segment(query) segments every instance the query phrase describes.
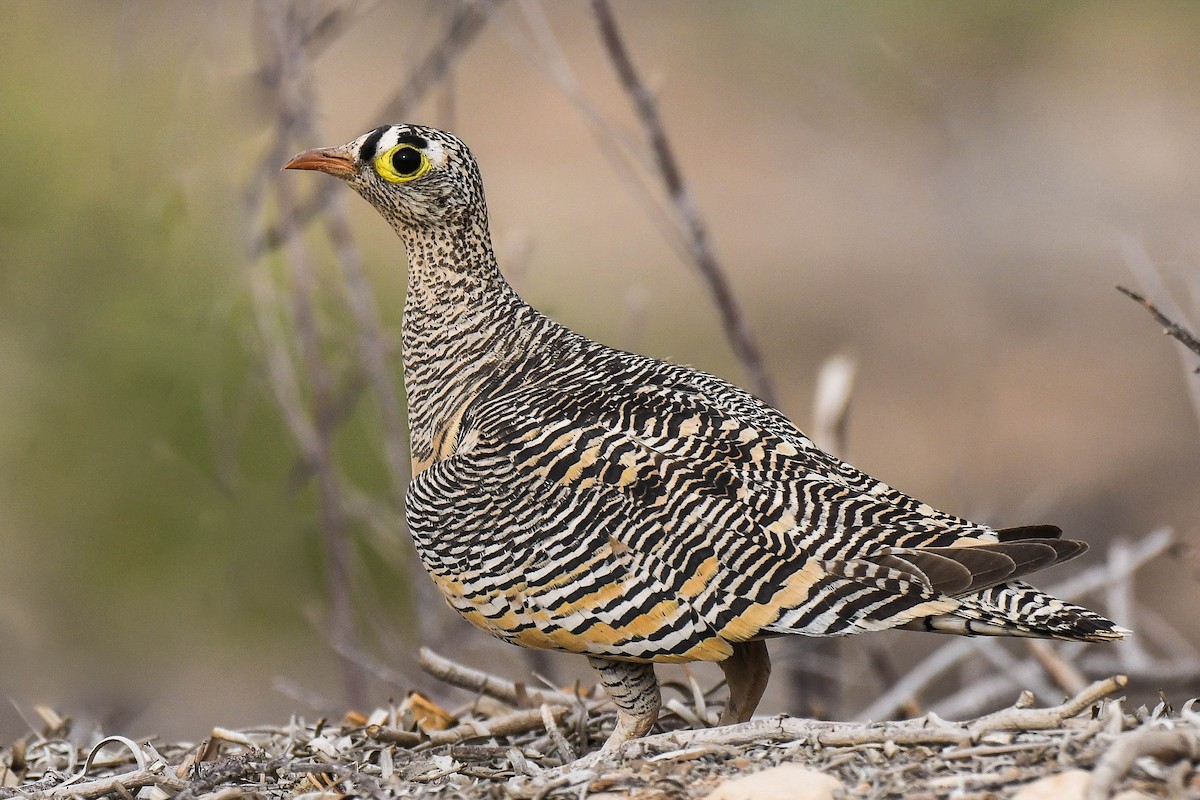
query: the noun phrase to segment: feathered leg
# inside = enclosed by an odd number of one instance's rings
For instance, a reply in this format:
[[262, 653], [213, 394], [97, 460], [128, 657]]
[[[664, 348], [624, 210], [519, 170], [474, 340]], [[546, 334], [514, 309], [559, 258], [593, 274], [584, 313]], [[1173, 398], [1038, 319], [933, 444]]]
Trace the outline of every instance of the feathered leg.
[[630, 740], [645, 735], [655, 723], [661, 704], [661, 694], [652, 664], [621, 661], [589, 656], [589, 663], [598, 671], [601, 682], [618, 710], [618, 717], [616, 727], [604, 746], [603, 750], [611, 750]]

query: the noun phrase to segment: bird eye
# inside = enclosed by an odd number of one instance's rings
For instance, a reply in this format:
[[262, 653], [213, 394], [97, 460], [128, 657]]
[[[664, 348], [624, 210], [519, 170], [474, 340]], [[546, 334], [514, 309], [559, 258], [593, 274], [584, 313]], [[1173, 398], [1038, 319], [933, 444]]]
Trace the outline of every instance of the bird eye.
[[405, 183], [417, 179], [426, 173], [431, 167], [429, 160], [422, 151], [409, 144], [400, 144], [381, 154], [374, 159], [374, 166], [379, 175], [387, 181], [395, 183]]

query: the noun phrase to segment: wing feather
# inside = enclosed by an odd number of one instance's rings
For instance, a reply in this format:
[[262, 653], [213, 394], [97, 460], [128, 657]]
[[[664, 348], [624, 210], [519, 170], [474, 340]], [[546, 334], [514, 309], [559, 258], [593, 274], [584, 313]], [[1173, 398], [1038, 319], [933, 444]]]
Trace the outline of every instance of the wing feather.
[[[409, 505], [410, 524], [427, 565], [443, 539], [467, 540], [489, 553], [491, 568], [504, 578], [490, 581], [481, 569], [454, 584], [452, 604], [479, 625], [479, 608], [510, 627], [491, 632], [524, 644], [657, 660], [725, 657], [729, 643], [779, 632], [835, 634], [899, 626], [923, 618], [952, 613], [961, 597], [1079, 554], [1082, 544], [1058, 539], [1057, 528], [1036, 526], [998, 532], [932, 508], [824, 453], [777, 412], [720, 379], [657, 363], [658, 373], [592, 383], [514, 380], [482, 390], [456, 435], [471, 447], [448, 448], [449, 456], [414, 479]], [[487, 506], [487, 526], [463, 522], [460, 508]]]

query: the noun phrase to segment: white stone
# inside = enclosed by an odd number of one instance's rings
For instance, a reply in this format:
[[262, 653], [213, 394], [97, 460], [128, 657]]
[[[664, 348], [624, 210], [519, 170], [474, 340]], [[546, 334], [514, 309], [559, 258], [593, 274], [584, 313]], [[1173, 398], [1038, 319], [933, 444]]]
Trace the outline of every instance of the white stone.
[[1037, 780], [1024, 786], [1012, 796], [1012, 800], [1083, 800], [1091, 778], [1091, 773], [1081, 770], [1071, 770]]
[[843, 791], [843, 786], [836, 778], [795, 764], [785, 764], [764, 771], [725, 781], [707, 796], [706, 800], [830, 800]]

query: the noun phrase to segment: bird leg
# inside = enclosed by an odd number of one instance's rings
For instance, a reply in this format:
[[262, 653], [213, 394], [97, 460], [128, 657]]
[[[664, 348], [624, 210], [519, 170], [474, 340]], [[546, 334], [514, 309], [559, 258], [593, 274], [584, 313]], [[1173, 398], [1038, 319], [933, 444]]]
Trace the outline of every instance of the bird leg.
[[630, 740], [645, 735], [656, 721], [661, 704], [661, 696], [653, 664], [632, 662], [589, 656], [589, 664], [598, 671], [601, 682], [610, 698], [616, 706], [618, 715], [616, 727], [602, 749], [611, 750]]
[[771, 670], [770, 658], [765, 641], [757, 640], [732, 644], [733, 652], [731, 656], [718, 664], [724, 673], [729, 693], [729, 699], [718, 724], [724, 725], [750, 720], [766, 688]]

